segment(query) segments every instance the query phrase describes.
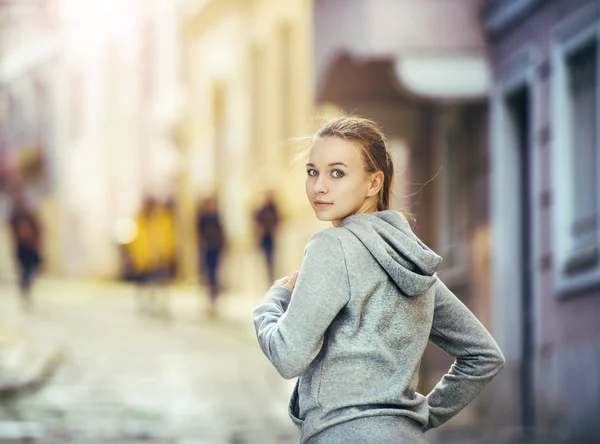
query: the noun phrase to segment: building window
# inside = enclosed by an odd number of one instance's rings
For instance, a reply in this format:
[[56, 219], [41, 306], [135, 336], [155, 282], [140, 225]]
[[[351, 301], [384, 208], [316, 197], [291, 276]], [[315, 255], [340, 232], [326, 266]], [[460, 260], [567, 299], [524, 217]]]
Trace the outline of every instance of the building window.
[[285, 144], [292, 135], [293, 129], [293, 109], [292, 105], [293, 101], [292, 94], [293, 94], [292, 69], [293, 58], [292, 37], [292, 28], [290, 24], [284, 22], [279, 29], [279, 59], [280, 67], [279, 71], [280, 77], [280, 102], [281, 118], [281, 138]]
[[252, 47], [250, 65], [251, 63], [252, 101], [251, 106], [252, 114], [251, 112], [252, 149], [253, 153], [252, 158], [254, 171], [258, 170], [263, 165], [264, 159], [264, 139], [263, 134], [264, 130], [263, 125], [263, 98], [265, 95], [265, 88], [263, 88], [263, 69], [265, 61], [264, 52], [263, 48], [257, 45]]
[[119, 100], [123, 98], [120, 89], [121, 84], [119, 76], [119, 62], [118, 51], [116, 43], [112, 42], [108, 44], [106, 52], [106, 82], [105, 84], [107, 93], [106, 96], [107, 101], [106, 104], [110, 112], [117, 111], [113, 108]]
[[394, 189], [392, 195], [392, 209], [403, 210], [409, 211], [410, 201], [409, 191], [411, 183], [410, 166], [410, 159], [411, 153], [410, 148], [405, 140], [398, 138], [390, 138], [388, 144], [394, 165], [394, 169], [397, 173], [394, 183]]
[[599, 97], [598, 91], [599, 59], [598, 32], [599, 28], [600, 8], [596, 4], [592, 9], [586, 8], [560, 25], [555, 32], [556, 42], [553, 61], [556, 67], [553, 89], [555, 100], [553, 106], [555, 134], [552, 155], [555, 204], [554, 213], [555, 239], [554, 268], [559, 293], [565, 295], [600, 284], [600, 227], [598, 221], [600, 202], [600, 168], [598, 111]]
[[461, 138], [462, 130], [460, 109], [448, 109], [442, 117], [442, 125], [440, 137], [442, 166], [440, 183], [441, 211], [442, 215], [440, 227], [440, 252], [444, 259], [442, 266], [446, 282], [451, 286], [462, 285], [466, 277], [465, 237], [463, 224], [464, 204], [465, 197], [463, 191], [462, 182], [464, 162], [461, 147], [462, 143]]
[[597, 258], [598, 235], [597, 231], [598, 197], [598, 186], [596, 182], [597, 146], [597, 85], [597, 42], [594, 40], [578, 51], [567, 57], [568, 107], [570, 126], [569, 138], [572, 156], [571, 171], [573, 182], [570, 188], [572, 207], [570, 216], [568, 237], [569, 241], [568, 252], [571, 257], [580, 259], [566, 263], [568, 270], [592, 265]]
[[146, 20], [142, 26], [141, 51], [141, 90], [142, 102], [145, 103], [152, 101], [155, 83], [155, 59], [156, 39], [154, 25], [150, 20]]
[[444, 154], [444, 169], [445, 167], [444, 181], [445, 185], [444, 190], [444, 198], [445, 204], [444, 213], [446, 240], [448, 246], [450, 249], [449, 263], [454, 263], [455, 259], [452, 254], [452, 247], [458, 244], [459, 240], [459, 211], [460, 203], [458, 199], [460, 195], [459, 188], [459, 179], [460, 175], [459, 166], [459, 146], [457, 142], [457, 129], [455, 125], [449, 125], [445, 133]]
[[83, 78], [81, 73], [76, 72], [71, 75], [71, 79], [69, 87], [70, 91], [70, 107], [69, 111], [70, 115], [70, 125], [71, 143], [75, 144], [79, 142], [83, 132], [84, 109], [83, 104], [84, 97]]

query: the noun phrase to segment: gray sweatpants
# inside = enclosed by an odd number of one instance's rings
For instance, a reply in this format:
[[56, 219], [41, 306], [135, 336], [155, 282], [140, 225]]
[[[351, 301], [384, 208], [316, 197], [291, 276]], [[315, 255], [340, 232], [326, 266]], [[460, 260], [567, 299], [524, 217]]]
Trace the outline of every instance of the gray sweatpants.
[[323, 431], [306, 441], [301, 440], [301, 444], [421, 444], [427, 444], [419, 423], [409, 418], [402, 416], [375, 416], [355, 419], [338, 424]]

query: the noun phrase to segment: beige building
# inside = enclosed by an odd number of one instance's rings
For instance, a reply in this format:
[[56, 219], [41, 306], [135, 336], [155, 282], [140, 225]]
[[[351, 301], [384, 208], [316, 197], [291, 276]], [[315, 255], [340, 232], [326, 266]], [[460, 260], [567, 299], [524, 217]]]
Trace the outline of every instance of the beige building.
[[[313, 98], [311, 41], [312, 37], [312, 2], [308, 0], [273, 1], [269, 0], [214, 0], [202, 2], [189, 2], [184, 10], [182, 55], [185, 89], [184, 115], [179, 130], [182, 164], [178, 196], [182, 238], [195, 239], [195, 215], [197, 200], [214, 193], [218, 198], [224, 221], [229, 248], [225, 263], [224, 278], [229, 289], [262, 293], [267, 285], [265, 271], [257, 252], [253, 232], [253, 211], [266, 190], [274, 190], [284, 219], [277, 249], [277, 274], [290, 273], [300, 266], [304, 244], [308, 238], [320, 225], [315, 220], [304, 193], [304, 168], [291, 162], [298, 149], [308, 146], [308, 140], [296, 140], [310, 135], [315, 128]], [[182, 277], [191, 277], [196, 274], [197, 258], [195, 242], [186, 242], [181, 245]]]
[[178, 85], [177, 16], [175, 8], [159, 1], [139, 2], [129, 1], [91, 2], [83, 6], [77, 1], [64, 2], [61, 14], [63, 34], [61, 73], [58, 77], [56, 114], [60, 119], [57, 136], [59, 178], [56, 194], [60, 224], [61, 272], [66, 275], [109, 278], [118, 276], [120, 266], [115, 231], [118, 220], [135, 216], [143, 195], [148, 194], [164, 197], [173, 192], [177, 164], [176, 153], [171, 134], [177, 115]]

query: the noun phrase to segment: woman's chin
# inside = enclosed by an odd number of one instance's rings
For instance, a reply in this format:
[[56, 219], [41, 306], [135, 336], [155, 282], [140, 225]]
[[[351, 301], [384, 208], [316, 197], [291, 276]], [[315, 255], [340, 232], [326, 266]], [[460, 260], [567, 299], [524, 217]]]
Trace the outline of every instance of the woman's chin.
[[331, 221], [330, 220], [330, 218], [323, 216], [325, 215], [320, 214], [317, 212], [315, 212], [315, 214], [318, 220], [325, 222]]
[[315, 216], [316, 216], [318, 220], [325, 222], [329, 222], [333, 220], [333, 218], [332, 217], [327, 215], [320, 211], [316, 210], [315, 211]]

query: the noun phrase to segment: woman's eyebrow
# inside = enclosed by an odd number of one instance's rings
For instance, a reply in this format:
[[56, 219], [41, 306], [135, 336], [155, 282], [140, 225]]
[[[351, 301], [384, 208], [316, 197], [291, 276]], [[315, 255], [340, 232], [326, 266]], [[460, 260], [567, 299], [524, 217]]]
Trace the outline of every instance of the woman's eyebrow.
[[[329, 163], [328, 166], [332, 166], [341, 165], [347, 168], [347, 164], [346, 166], [343, 162], [332, 162], [334, 163]], [[315, 165], [311, 163], [306, 163], [305, 166], [310, 167], [315, 167]]]

